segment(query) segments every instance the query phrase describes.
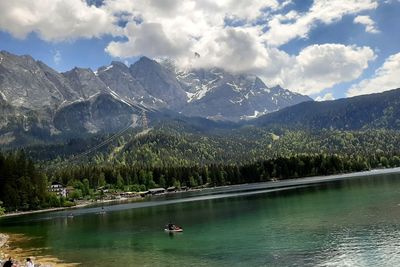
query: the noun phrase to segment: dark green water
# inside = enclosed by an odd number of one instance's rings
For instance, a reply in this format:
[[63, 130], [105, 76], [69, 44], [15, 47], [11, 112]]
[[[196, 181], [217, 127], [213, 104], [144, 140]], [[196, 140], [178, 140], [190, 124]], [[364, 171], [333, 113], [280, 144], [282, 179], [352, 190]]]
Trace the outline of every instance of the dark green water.
[[[250, 192], [200, 196], [197, 201], [185, 202], [174, 200], [167, 205], [158, 205], [165, 203], [163, 199], [149, 203], [133, 203], [106, 207], [107, 213], [98, 215], [99, 208], [75, 210], [73, 218], [66, 216], [72, 211], [40, 214], [0, 220], [0, 232], [13, 233], [22, 233], [33, 238], [15, 245], [25, 248], [43, 248], [40, 253], [53, 255], [68, 262], [80, 262], [84, 266], [400, 266], [400, 175], [391, 174], [339, 181], [317, 185], [273, 192]], [[172, 235], [163, 232], [163, 225], [171, 220], [184, 227], [184, 233]]]

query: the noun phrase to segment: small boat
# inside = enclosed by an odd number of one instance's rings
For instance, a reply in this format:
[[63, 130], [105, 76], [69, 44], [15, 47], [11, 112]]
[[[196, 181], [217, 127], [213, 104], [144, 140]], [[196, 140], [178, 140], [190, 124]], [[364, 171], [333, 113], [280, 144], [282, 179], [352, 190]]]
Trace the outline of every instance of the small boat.
[[176, 233], [183, 232], [183, 229], [182, 228], [178, 226], [173, 224], [168, 224], [170, 225], [166, 225], [164, 231], [170, 233]]
[[173, 229], [171, 230], [167, 228], [165, 228], [164, 231], [170, 233], [176, 233], [183, 232], [183, 229], [181, 228], [177, 229]]

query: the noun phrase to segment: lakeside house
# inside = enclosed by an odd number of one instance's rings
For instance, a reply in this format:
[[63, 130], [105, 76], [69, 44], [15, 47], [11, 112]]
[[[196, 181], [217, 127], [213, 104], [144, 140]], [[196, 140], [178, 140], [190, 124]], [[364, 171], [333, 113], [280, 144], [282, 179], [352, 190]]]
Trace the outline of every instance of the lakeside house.
[[52, 183], [48, 188], [48, 192], [54, 193], [58, 196], [66, 197], [67, 195], [67, 191], [66, 187], [62, 184], [58, 182], [52, 182]]

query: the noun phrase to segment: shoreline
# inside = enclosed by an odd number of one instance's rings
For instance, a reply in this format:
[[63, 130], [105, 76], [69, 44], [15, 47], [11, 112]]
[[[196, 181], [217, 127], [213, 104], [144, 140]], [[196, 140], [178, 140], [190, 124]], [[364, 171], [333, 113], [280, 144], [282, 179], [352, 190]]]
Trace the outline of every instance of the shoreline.
[[55, 211], [59, 211], [73, 209], [77, 209], [86, 207], [91, 205], [95, 203], [86, 203], [84, 204], [79, 204], [75, 206], [69, 207], [59, 207], [44, 209], [28, 211], [24, 211], [16, 212], [5, 213], [5, 214], [0, 216], [0, 219], [4, 217], [11, 217], [24, 215], [49, 212]]
[[106, 204], [115, 203], [119, 203], [119, 202], [123, 203], [132, 201], [136, 201], [139, 199], [127, 198], [121, 198], [119, 199], [105, 200], [102, 202], [97, 202], [89, 201], [75, 205], [76, 206], [66, 207], [59, 207], [43, 209], [38, 210], [26, 211], [15, 212], [5, 213], [6, 214], [0, 216], [0, 220], [2, 218], [19, 216], [33, 214], [43, 213], [57, 211], [71, 210], [94, 206], [98, 205], [102, 203]]
[[8, 235], [1, 233], [0, 234], [0, 249], [1, 249], [7, 244], [9, 237]]
[[0, 233], [0, 266], [2, 266], [7, 259], [11, 258], [15, 267], [21, 267], [25, 266], [26, 258], [31, 258], [36, 266], [47, 267], [75, 267], [80, 265], [77, 263], [66, 263], [59, 259], [53, 256], [47, 254], [34, 249], [22, 249], [18, 247], [11, 245], [14, 242], [22, 241], [26, 239], [26, 237], [22, 235], [16, 234], [10, 234]]
[[0, 234], [0, 266], [2, 266], [4, 262], [7, 258], [6, 255], [7, 257], [6, 253], [3, 252], [3, 250], [6, 246], [8, 244], [9, 236], [5, 234], [1, 233]]
[[[205, 192], [209, 190], [228, 189], [235, 190], [235, 188], [245, 185], [249, 185], [254, 186], [254, 189], [262, 185], [264, 189], [269, 188], [273, 189], [304, 185], [309, 185], [339, 180], [343, 180], [349, 178], [355, 178], [366, 177], [374, 175], [400, 173], [400, 167], [394, 167], [396, 168], [374, 169], [365, 171], [336, 174], [321, 176], [314, 176], [295, 178], [286, 179], [256, 183], [249, 183], [229, 185], [214, 187], [210, 187], [199, 189], [194, 189], [190, 191], [203, 191]], [[146, 200], [142, 197], [140, 198], [125, 198], [106, 200], [102, 202], [95, 202], [89, 201], [70, 207], [59, 207], [29, 211], [13, 212], [4, 214], [0, 216], [0, 218], [12, 217], [25, 215], [58, 211], [78, 209], [98, 205], [102, 203], [107, 204], [123, 203]], [[186, 191], [179, 191], [168, 193], [166, 194], [173, 194], [185, 192]], [[1, 243], [1, 236], [0, 238], [0, 245]]]

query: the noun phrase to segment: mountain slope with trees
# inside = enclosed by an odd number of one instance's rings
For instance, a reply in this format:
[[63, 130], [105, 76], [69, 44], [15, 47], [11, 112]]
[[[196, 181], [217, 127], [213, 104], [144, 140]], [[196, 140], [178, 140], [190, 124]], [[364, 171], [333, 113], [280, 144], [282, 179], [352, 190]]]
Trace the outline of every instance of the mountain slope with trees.
[[304, 102], [261, 117], [251, 122], [252, 124], [263, 127], [277, 127], [309, 129], [313, 130], [328, 129], [357, 130], [371, 128], [400, 129], [400, 88], [385, 92], [330, 101], [316, 102]]

